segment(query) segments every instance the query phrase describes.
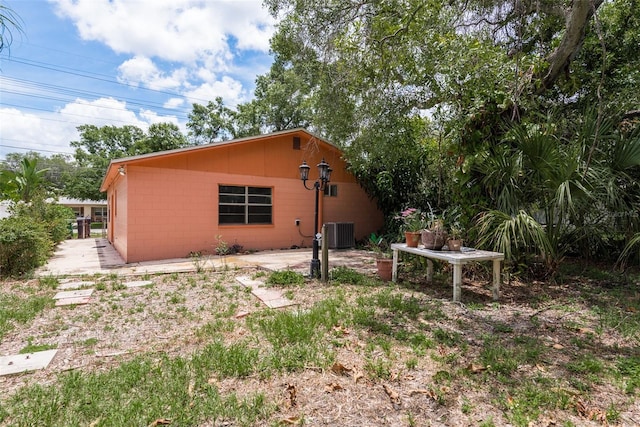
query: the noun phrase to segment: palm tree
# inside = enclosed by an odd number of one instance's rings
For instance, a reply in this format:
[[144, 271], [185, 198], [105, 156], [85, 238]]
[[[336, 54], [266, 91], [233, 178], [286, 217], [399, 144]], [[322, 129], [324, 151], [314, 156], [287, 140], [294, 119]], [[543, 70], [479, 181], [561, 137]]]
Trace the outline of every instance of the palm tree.
[[49, 169], [37, 169], [37, 159], [28, 160], [25, 156], [20, 163], [20, 168], [18, 171], [6, 170], [0, 171], [0, 196], [4, 199], [9, 199], [17, 201], [31, 202], [34, 196], [43, 190], [43, 182], [42, 177]]
[[19, 18], [15, 15], [11, 9], [4, 5], [0, 5], [0, 52], [5, 48], [9, 47], [13, 40], [13, 34], [11, 30], [12, 28], [19, 32], [22, 32], [22, 29], [19, 23]]
[[[617, 132], [611, 119], [602, 120], [597, 129], [592, 126], [596, 118], [586, 114], [587, 120], [570, 134], [571, 138], [557, 138], [553, 120], [546, 125], [519, 124], [508, 131], [502, 145], [493, 152], [478, 156], [475, 171], [481, 175], [479, 182], [495, 202], [494, 209], [481, 214], [478, 219], [480, 242], [506, 254], [508, 258], [518, 258], [527, 254], [535, 254], [544, 259], [549, 269], [553, 270], [569, 250], [580, 250], [582, 255], [587, 256], [605, 247], [610, 236], [623, 234], [631, 236], [638, 226], [631, 221], [635, 216], [621, 214], [625, 212], [636, 212], [640, 202], [640, 188], [634, 175], [640, 165], [640, 135], [624, 136]], [[599, 138], [597, 151], [592, 150], [594, 138]], [[640, 239], [634, 239], [636, 245]]]

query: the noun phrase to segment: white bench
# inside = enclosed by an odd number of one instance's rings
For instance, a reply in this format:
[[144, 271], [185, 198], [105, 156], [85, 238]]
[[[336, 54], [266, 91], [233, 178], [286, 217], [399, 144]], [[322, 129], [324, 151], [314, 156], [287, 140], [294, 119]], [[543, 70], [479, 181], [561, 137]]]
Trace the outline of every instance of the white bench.
[[493, 285], [492, 292], [494, 301], [498, 299], [500, 295], [501, 272], [501, 262], [504, 258], [504, 253], [486, 251], [463, 247], [460, 251], [442, 251], [426, 249], [420, 245], [418, 248], [411, 247], [407, 247], [406, 243], [397, 243], [390, 246], [393, 252], [393, 258], [392, 281], [397, 282], [398, 262], [398, 254], [402, 251], [427, 258], [427, 281], [431, 282], [433, 278], [433, 264], [431, 259], [446, 261], [453, 265], [453, 301], [459, 302], [461, 295], [462, 273], [462, 266], [470, 262], [483, 261], [493, 261]]

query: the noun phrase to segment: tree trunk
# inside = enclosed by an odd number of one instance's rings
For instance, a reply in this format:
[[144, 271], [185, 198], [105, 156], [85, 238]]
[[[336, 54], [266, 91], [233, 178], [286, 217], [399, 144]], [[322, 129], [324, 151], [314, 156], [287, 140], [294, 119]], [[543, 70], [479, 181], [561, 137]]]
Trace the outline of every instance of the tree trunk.
[[542, 83], [536, 92], [541, 93], [552, 87], [563, 71], [568, 68], [572, 60], [581, 47], [583, 41], [585, 36], [585, 30], [594, 13], [605, 0], [574, 0], [565, 14], [565, 31], [561, 41], [557, 48], [553, 50], [547, 58], [549, 65], [545, 75], [540, 77]]

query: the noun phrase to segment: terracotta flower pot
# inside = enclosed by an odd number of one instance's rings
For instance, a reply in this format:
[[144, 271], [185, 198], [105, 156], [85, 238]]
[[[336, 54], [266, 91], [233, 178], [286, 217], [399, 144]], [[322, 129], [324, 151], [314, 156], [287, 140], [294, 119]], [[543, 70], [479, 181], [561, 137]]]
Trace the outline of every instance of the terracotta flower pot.
[[426, 249], [437, 250], [441, 250], [447, 240], [448, 235], [446, 231], [434, 230], [423, 230], [421, 235], [422, 243]]
[[407, 246], [410, 247], [417, 247], [420, 241], [421, 237], [421, 232], [405, 232], [405, 237]]
[[376, 258], [377, 269], [377, 273], [380, 279], [386, 282], [392, 280], [392, 268], [393, 260], [389, 258]]
[[460, 251], [462, 244], [462, 240], [460, 239], [449, 239], [447, 243], [447, 245], [450, 251]]

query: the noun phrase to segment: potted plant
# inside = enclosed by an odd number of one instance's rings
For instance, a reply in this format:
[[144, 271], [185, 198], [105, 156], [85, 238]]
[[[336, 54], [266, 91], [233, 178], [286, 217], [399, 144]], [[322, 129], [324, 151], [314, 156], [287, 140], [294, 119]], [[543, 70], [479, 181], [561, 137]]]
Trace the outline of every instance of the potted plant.
[[369, 236], [369, 241], [367, 245], [376, 255], [376, 260], [377, 274], [380, 279], [384, 281], [390, 281], [392, 278], [392, 265], [393, 261], [387, 244], [384, 240], [382, 236], [377, 236], [374, 232]]
[[399, 214], [396, 218], [402, 221], [403, 224], [402, 229], [404, 231], [406, 243], [408, 247], [417, 247], [420, 241], [421, 232], [425, 227], [425, 214], [417, 208], [407, 208]]
[[463, 231], [462, 228], [458, 222], [454, 222], [454, 224], [450, 227], [449, 232], [449, 240], [447, 241], [447, 245], [450, 251], [460, 251], [462, 244], [462, 235]]
[[436, 215], [430, 207], [430, 211], [428, 215], [428, 228], [422, 231], [421, 236], [422, 243], [426, 249], [437, 250], [441, 250], [447, 240], [448, 234], [445, 227], [444, 218], [444, 214], [440, 215]]

